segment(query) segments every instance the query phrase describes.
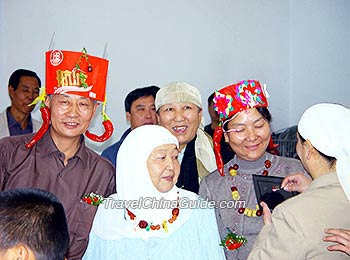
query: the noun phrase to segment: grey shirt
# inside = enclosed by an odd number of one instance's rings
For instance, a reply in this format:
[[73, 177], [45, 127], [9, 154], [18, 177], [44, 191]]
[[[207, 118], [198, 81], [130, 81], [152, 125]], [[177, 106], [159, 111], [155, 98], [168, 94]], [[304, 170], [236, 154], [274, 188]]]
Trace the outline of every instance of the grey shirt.
[[[221, 239], [224, 239], [229, 230], [243, 236], [247, 237], [248, 243], [237, 250], [229, 251], [225, 250], [227, 259], [247, 259], [255, 240], [263, 225], [262, 217], [249, 217], [237, 212], [240, 207], [256, 209], [257, 202], [252, 179], [252, 174], [261, 174], [265, 169], [264, 163], [267, 159], [271, 161], [271, 166], [268, 170], [268, 176], [279, 176], [283, 177], [289, 174], [297, 172], [305, 172], [304, 168], [299, 160], [281, 157], [266, 153], [258, 161], [252, 161], [239, 160], [235, 157], [224, 166], [225, 177], [223, 177], [216, 171], [205, 177], [200, 184], [199, 195], [205, 199], [213, 200], [218, 207], [221, 201], [230, 202], [233, 208], [224, 207], [220, 208], [216, 208], [216, 216]], [[240, 196], [239, 202], [232, 199], [231, 189], [234, 185], [238, 189]], [[229, 173], [229, 167], [234, 165], [235, 163], [239, 165], [237, 176], [232, 177]]]

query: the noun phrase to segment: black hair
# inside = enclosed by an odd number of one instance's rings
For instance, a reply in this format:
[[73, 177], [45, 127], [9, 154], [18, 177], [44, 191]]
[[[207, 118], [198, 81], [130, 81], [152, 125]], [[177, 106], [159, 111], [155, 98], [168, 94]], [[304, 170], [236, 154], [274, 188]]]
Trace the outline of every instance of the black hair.
[[133, 102], [142, 97], [154, 96], [152, 97], [155, 98], [157, 93], [160, 88], [156, 86], [147, 86], [149, 87], [138, 88], [128, 93], [128, 94], [125, 99], [124, 104], [125, 108], [125, 112], [131, 112], [131, 107]]
[[[334, 167], [337, 159], [334, 157], [326, 155], [314, 147], [314, 148], [327, 162], [330, 168]], [[297, 133], [302, 143], [303, 143], [306, 141], [305, 137], [304, 139], [298, 131]]]
[[212, 103], [214, 98], [215, 92], [213, 92], [208, 98], [207, 100], [208, 104], [208, 107], [211, 103], [211, 101]]
[[260, 107], [256, 108], [259, 113], [270, 123], [271, 123], [272, 119], [272, 117], [268, 109], [269, 108], [263, 107]]
[[39, 86], [40, 89], [41, 85], [41, 81], [38, 75], [33, 71], [25, 69], [18, 69], [12, 73], [9, 79], [8, 87], [9, 86], [10, 86], [16, 91], [20, 81], [21, 77], [24, 76], [33, 77], [37, 79]]
[[[269, 111], [267, 107], [260, 107], [256, 108], [260, 115], [270, 123], [271, 123], [272, 119], [271, 113]], [[226, 132], [228, 129], [228, 123], [224, 124], [223, 123], [223, 127]]]
[[0, 192], [0, 251], [9, 249], [20, 244], [27, 246], [34, 253], [36, 260], [63, 260], [69, 245], [69, 236], [66, 218], [63, 206], [54, 195], [46, 191], [37, 189], [14, 189]]

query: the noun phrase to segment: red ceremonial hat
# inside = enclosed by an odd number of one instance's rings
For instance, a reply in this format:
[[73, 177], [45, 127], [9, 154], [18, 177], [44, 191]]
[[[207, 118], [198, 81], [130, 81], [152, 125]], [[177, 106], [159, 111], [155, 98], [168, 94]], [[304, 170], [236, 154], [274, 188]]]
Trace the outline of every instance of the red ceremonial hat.
[[88, 55], [85, 48], [80, 52], [58, 50], [54, 50], [46, 52], [46, 94], [74, 94], [86, 97], [103, 102], [105, 99], [105, 95], [107, 75], [108, 65], [108, 60], [94, 56]]
[[244, 80], [232, 85], [226, 87], [220, 90], [215, 92], [214, 101], [214, 108], [219, 115], [221, 121], [224, 121], [229, 118], [244, 110], [260, 107], [267, 107], [268, 103], [263, 89], [259, 81], [253, 80]]
[[108, 60], [93, 56], [87, 54], [85, 47], [81, 52], [54, 50], [46, 52], [46, 88], [42, 88], [42, 93], [33, 101], [31, 105], [41, 101], [41, 110], [43, 122], [42, 126], [32, 138], [30, 142], [26, 144], [26, 148], [31, 148], [45, 133], [49, 129], [50, 115], [50, 110], [45, 105], [44, 101], [46, 95], [57, 94], [73, 94], [78, 95], [102, 102], [102, 109], [103, 125], [106, 131], [101, 135], [92, 134], [87, 130], [84, 134], [90, 139], [97, 142], [103, 142], [110, 138], [114, 129], [111, 121], [105, 112], [106, 102], [106, 85], [108, 66]]
[[244, 80], [232, 85], [225, 87], [220, 90], [215, 92], [214, 100], [214, 107], [215, 111], [219, 114], [220, 124], [216, 127], [213, 138], [214, 144], [214, 150], [216, 158], [217, 165], [220, 175], [224, 176], [223, 168], [223, 164], [220, 151], [220, 141], [222, 137], [223, 131], [223, 125], [226, 120], [231, 118], [235, 116], [240, 112], [249, 109], [261, 107], [268, 107], [267, 99], [265, 94], [266, 90], [264, 90], [259, 81], [253, 80]]

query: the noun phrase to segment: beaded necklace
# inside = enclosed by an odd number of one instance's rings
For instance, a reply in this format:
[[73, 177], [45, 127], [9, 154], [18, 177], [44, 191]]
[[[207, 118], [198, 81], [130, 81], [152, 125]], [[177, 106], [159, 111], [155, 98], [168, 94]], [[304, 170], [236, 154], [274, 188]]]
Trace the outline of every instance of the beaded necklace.
[[[238, 209], [238, 214], [243, 214], [249, 217], [259, 217], [262, 215], [262, 211], [259, 206], [258, 204], [257, 204], [255, 209], [249, 208], [244, 208], [242, 207]], [[229, 167], [229, 174], [233, 177], [235, 177], [238, 173], [239, 165], [235, 162], [234, 165]], [[268, 169], [270, 169], [272, 165], [271, 160], [267, 159], [264, 162], [264, 166], [265, 168], [262, 173], [263, 176], [268, 176]], [[236, 186], [232, 186], [231, 188], [231, 192], [232, 198], [236, 201], [240, 199], [240, 195]]]
[[134, 226], [138, 227], [147, 231], [160, 230], [162, 226], [165, 232], [168, 232], [168, 228], [167, 223], [171, 224], [176, 220], [179, 215], [180, 210], [179, 207], [179, 192], [177, 192], [177, 207], [173, 209], [172, 210], [172, 216], [168, 220], [164, 220], [163, 219], [162, 224], [155, 224], [155, 226], [152, 222], [148, 223], [147, 221], [143, 220], [141, 220], [137, 223], [137, 220], [136, 215], [126, 208], [127, 213], [130, 219], [130, 220], [135, 221], [133, 222], [138, 224], [134, 225]]

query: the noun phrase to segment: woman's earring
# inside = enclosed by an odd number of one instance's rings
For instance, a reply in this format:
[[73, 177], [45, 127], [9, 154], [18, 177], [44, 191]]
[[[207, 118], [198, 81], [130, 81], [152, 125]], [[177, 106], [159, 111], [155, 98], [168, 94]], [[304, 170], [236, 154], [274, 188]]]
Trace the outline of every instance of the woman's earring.
[[225, 132], [224, 134], [224, 139], [226, 143], [229, 143], [229, 138]]

